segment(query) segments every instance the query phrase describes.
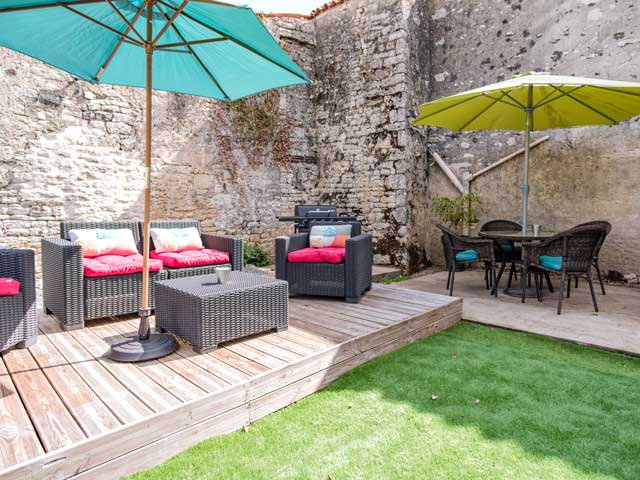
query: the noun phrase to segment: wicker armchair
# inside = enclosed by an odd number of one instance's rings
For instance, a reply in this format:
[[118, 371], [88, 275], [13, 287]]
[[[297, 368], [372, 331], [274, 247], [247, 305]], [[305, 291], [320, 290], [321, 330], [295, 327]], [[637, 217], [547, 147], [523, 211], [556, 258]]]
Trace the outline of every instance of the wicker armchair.
[[361, 225], [356, 222], [312, 222], [309, 226], [330, 224], [332, 225], [349, 223], [352, 227], [352, 237], [346, 241], [346, 257], [344, 262], [339, 264], [319, 263], [291, 263], [287, 261], [289, 253], [309, 247], [309, 233], [300, 233], [291, 235], [287, 237], [277, 237], [275, 244], [276, 266], [276, 278], [288, 281], [290, 292], [304, 295], [341, 297], [350, 303], [358, 303], [361, 295], [372, 286], [372, 236], [368, 234], [361, 234]]
[[[42, 240], [43, 307], [46, 313], [54, 315], [65, 330], [83, 328], [86, 320], [139, 312], [142, 293], [142, 273], [97, 277], [85, 277], [83, 271], [83, 257], [81, 247], [71, 242], [69, 238], [69, 231], [73, 229], [130, 229], [138, 246], [138, 251], [142, 253], [142, 232], [141, 223], [137, 221], [103, 222], [60, 222], [60, 238], [47, 238]], [[168, 273], [164, 270], [150, 273], [149, 305], [152, 309], [154, 305], [154, 281], [168, 279]]]
[[[521, 249], [520, 245], [515, 245], [514, 242], [502, 241], [495, 241], [495, 245], [496, 257], [502, 264], [501, 268], [498, 274], [498, 283], [502, 275], [507, 264], [510, 264], [510, 269], [507, 288], [510, 288], [513, 279], [517, 280], [517, 270], [516, 265], [521, 263]], [[519, 223], [508, 220], [499, 219], [486, 222], [480, 227], [480, 232], [513, 231], [521, 231], [522, 227]], [[488, 277], [488, 271], [486, 271], [485, 276]]]
[[[200, 233], [204, 247], [228, 253], [231, 259], [229, 264], [208, 265], [185, 268], [170, 268], [164, 265], [163, 270], [167, 270], [168, 279], [190, 277], [215, 273], [215, 267], [230, 266], [232, 270], [239, 271], [243, 270], [243, 244], [242, 239], [226, 235], [222, 235], [206, 233], [201, 232], [200, 222], [196, 220], [175, 220], [173, 221], [155, 221], [151, 222], [151, 228], [184, 228], [195, 227]], [[150, 249], [155, 250], [152, 238], [151, 240]]]
[[[447, 288], [451, 297], [453, 292], [456, 268], [456, 264], [462, 264], [483, 263], [485, 270], [485, 282], [490, 275], [490, 282], [486, 285], [497, 285], [497, 265], [494, 244], [493, 240], [485, 239], [481, 239], [460, 235], [441, 224], [435, 224], [442, 232], [442, 242], [444, 246], [447, 257], [455, 260], [447, 262], [448, 271]], [[492, 288], [492, 294], [498, 295], [498, 288]]]
[[35, 343], [37, 338], [36, 303], [34, 254], [33, 250], [0, 249], [0, 277], [11, 278], [20, 282], [20, 292], [16, 295], [0, 296], [0, 351], [15, 346], [19, 348], [25, 348]]
[[[601, 287], [602, 294], [606, 295], [604, 284], [601, 271], [599, 266], [600, 252], [602, 246], [608, 235], [612, 230], [612, 226], [609, 222], [603, 221], [594, 221], [585, 223], [577, 226], [584, 226], [595, 225], [600, 226], [603, 230], [603, 235], [599, 244], [596, 249], [593, 260], [593, 266], [596, 270], [597, 275], [599, 283]], [[578, 286], [578, 278], [576, 278], [576, 289]], [[570, 283], [568, 286], [568, 294], [570, 294]]]
[[[575, 227], [569, 230], [560, 233], [542, 242], [523, 242], [523, 278], [527, 271], [533, 272], [539, 301], [541, 301], [540, 287], [543, 273], [555, 273], [561, 276], [559, 299], [557, 309], [558, 316], [561, 312], [565, 285], [569, 283], [572, 278], [586, 277], [590, 288], [594, 309], [597, 313], [598, 308], [592, 281], [592, 265], [595, 254], [607, 233], [605, 226], [598, 224], [589, 224]], [[524, 304], [525, 297], [523, 292], [522, 300]]]

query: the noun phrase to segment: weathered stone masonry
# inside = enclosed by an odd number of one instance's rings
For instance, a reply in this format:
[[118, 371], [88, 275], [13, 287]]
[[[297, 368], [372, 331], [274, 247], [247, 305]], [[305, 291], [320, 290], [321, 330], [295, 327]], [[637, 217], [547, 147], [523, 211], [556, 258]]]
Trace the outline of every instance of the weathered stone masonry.
[[[634, 80], [638, 74], [638, 7], [609, 0], [593, 1], [367, 0], [348, 0], [312, 18], [268, 16], [264, 23], [315, 82], [311, 85], [288, 88], [232, 107], [210, 100], [159, 92], [154, 94], [154, 218], [198, 218], [208, 230], [238, 234], [272, 248], [274, 237], [288, 229], [275, 218], [302, 202], [331, 202], [358, 215], [375, 237], [376, 261], [400, 264], [412, 271], [442, 259], [439, 235], [431, 228], [430, 200], [434, 194], [456, 194], [436, 166], [430, 166], [426, 147], [436, 148], [462, 179], [522, 146], [521, 134], [505, 132], [454, 134], [445, 131], [410, 128], [407, 117], [421, 102], [534, 69]], [[37, 247], [41, 236], [57, 234], [60, 219], [109, 219], [140, 218], [142, 209], [143, 91], [133, 89], [91, 85], [12, 51], [0, 51], [0, 245]], [[552, 140], [535, 150], [532, 166], [531, 220], [554, 229], [591, 218], [609, 218], [615, 225], [609, 248], [603, 253], [605, 268], [626, 272], [640, 271], [636, 240], [640, 222], [638, 121], [623, 126], [551, 132]], [[499, 216], [519, 219], [520, 158], [476, 180], [471, 188], [480, 192], [484, 202], [482, 219]]]

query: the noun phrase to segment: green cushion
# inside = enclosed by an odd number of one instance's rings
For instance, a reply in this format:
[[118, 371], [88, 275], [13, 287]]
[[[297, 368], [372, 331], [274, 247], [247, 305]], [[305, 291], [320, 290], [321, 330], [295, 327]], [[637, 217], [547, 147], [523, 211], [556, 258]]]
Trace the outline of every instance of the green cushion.
[[562, 271], [562, 260], [563, 260], [561, 256], [540, 256], [540, 265], [546, 268], [557, 271]]
[[463, 262], [467, 262], [474, 261], [478, 260], [478, 256], [475, 250], [468, 250], [457, 253], [455, 257], [456, 261]]
[[522, 248], [520, 244], [516, 244], [515, 246], [509, 243], [504, 243], [506, 244], [501, 243], [500, 246], [503, 252], [507, 253], [511, 253], [514, 251], [519, 252], [523, 249]]

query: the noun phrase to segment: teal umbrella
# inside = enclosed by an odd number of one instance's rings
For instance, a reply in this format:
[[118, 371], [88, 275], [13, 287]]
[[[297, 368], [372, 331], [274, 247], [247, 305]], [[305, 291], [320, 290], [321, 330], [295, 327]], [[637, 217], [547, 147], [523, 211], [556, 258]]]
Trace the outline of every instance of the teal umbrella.
[[123, 361], [140, 361], [165, 355], [178, 347], [173, 337], [150, 332], [148, 317], [149, 243], [152, 131], [152, 90], [156, 89], [229, 101], [233, 101], [266, 90], [310, 82], [307, 76], [285, 53], [250, 8], [209, 0], [5, 0], [0, 3], [0, 45], [33, 57], [92, 83], [144, 87], [146, 91], [146, 128], [144, 214], [143, 286], [138, 337], [134, 340], [112, 347], [111, 358]]

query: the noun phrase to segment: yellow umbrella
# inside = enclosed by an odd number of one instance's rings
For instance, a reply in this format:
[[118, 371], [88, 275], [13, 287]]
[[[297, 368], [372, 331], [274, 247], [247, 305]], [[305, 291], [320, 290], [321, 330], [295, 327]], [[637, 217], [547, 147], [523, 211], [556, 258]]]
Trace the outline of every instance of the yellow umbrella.
[[411, 122], [416, 126], [432, 126], [443, 127], [456, 131], [481, 130], [525, 130], [525, 142], [522, 226], [525, 235], [527, 227], [529, 183], [528, 183], [530, 131], [596, 125], [613, 125], [640, 114], [640, 83], [604, 80], [569, 76], [557, 76], [544, 73], [526, 73], [509, 80], [443, 98], [421, 105], [418, 116]]

